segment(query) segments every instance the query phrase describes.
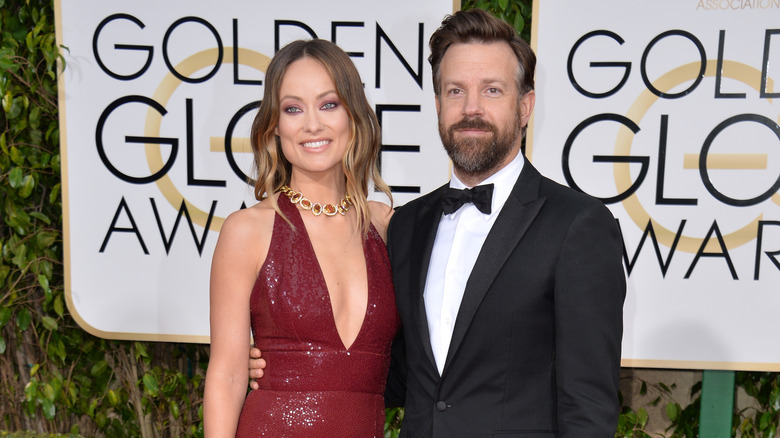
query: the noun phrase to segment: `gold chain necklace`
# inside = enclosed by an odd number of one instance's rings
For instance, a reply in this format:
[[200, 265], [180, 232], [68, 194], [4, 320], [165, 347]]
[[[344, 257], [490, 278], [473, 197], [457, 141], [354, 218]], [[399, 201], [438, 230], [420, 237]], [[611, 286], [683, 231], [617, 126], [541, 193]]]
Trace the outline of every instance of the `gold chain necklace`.
[[305, 210], [310, 210], [316, 217], [324, 213], [327, 216], [334, 216], [337, 212], [344, 216], [352, 203], [351, 197], [346, 193], [338, 205], [334, 204], [327, 204], [323, 205], [319, 203], [315, 203], [303, 196], [301, 192], [295, 191], [288, 186], [285, 185], [280, 188], [280, 192], [287, 196], [292, 204], [297, 204]]

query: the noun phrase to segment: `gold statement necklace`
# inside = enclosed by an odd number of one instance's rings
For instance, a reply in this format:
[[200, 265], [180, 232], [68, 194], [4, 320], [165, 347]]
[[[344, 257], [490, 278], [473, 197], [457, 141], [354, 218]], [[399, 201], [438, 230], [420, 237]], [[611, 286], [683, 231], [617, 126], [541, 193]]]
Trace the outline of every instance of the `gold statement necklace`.
[[305, 210], [310, 210], [316, 217], [324, 213], [327, 216], [334, 216], [337, 212], [344, 216], [352, 204], [351, 197], [346, 193], [338, 205], [334, 204], [327, 204], [323, 205], [319, 203], [315, 203], [303, 196], [301, 192], [298, 192], [285, 185], [280, 188], [280, 191], [288, 197], [292, 204], [297, 204]]

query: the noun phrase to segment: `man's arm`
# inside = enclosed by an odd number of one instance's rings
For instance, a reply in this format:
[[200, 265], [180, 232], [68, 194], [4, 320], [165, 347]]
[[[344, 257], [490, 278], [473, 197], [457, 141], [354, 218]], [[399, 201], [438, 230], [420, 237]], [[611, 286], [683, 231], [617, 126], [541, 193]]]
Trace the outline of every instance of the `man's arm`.
[[[385, 403], [386, 407], [403, 407], [405, 403], [406, 389], [406, 378], [408, 370], [406, 359], [406, 349], [403, 331], [403, 327], [400, 327], [392, 346], [391, 351], [391, 359], [386, 388], [385, 393]], [[393, 260], [398, 260], [399, 254], [397, 254], [398, 248], [395, 240], [399, 235], [398, 228], [401, 215], [397, 214], [393, 214], [389, 222], [387, 229], [387, 245], [388, 255], [393, 266]]]
[[403, 329], [400, 329], [393, 343], [391, 353], [391, 359], [386, 388], [385, 393], [385, 407], [389, 408], [396, 407], [402, 407], [405, 405], [406, 387], [406, 380], [408, 369], [406, 362], [406, 351], [403, 333]]
[[622, 333], [622, 309], [626, 288], [622, 260], [622, 244], [614, 218], [605, 206], [593, 203], [582, 211], [572, 222], [566, 236], [555, 272], [556, 368], [559, 438], [604, 438], [614, 436], [619, 413], [618, 388], [620, 368]]

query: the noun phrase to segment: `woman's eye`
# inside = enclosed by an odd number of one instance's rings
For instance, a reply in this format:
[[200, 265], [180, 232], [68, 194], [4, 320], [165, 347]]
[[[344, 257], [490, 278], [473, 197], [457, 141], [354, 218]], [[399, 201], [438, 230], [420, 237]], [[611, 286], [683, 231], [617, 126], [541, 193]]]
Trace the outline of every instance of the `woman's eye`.
[[326, 109], [324, 110], [336, 108], [339, 105], [335, 102], [329, 102], [322, 105], [322, 109]]
[[291, 107], [287, 107], [282, 110], [286, 113], [291, 114], [297, 113], [302, 111], [298, 108], [293, 106]]

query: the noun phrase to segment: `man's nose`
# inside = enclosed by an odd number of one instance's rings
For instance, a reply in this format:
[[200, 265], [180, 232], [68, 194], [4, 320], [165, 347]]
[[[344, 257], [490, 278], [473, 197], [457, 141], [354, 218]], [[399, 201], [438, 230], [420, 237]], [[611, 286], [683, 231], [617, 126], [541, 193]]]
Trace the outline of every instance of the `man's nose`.
[[484, 111], [484, 105], [483, 98], [477, 93], [468, 93], [464, 100], [464, 105], [462, 110], [464, 116], [475, 116], [482, 115]]

